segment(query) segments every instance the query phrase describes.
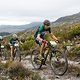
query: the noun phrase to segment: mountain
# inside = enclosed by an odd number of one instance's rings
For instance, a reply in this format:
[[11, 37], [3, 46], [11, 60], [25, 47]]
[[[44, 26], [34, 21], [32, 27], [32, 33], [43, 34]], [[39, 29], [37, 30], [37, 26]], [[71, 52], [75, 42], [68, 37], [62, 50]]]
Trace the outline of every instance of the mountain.
[[54, 23], [65, 23], [63, 22], [69, 23], [73, 23], [80, 22], [80, 11], [79, 13], [67, 16], [63, 17], [60, 18], [55, 21]]
[[0, 32], [0, 36], [6, 36], [11, 34], [8, 32]]
[[[41, 22], [31, 22], [33, 23], [22, 25], [18, 25], [20, 26], [14, 25], [16, 26], [12, 25], [0, 25], [0, 32], [7, 32], [12, 33], [21, 31], [31, 28], [33, 29], [35, 26], [39, 26], [39, 25], [43, 23]], [[70, 22], [70, 24], [75, 23], [76, 23], [80, 22], [80, 11], [79, 13], [67, 16], [63, 17], [62, 17], [58, 19], [54, 22], [53, 22], [52, 26], [56, 26], [61, 25], [67, 23], [69, 24]]]
[[16, 26], [12, 25], [0, 25], [0, 32], [10, 32], [8, 33], [18, 32], [29, 28], [37, 26], [43, 23], [39, 22], [31, 22], [33, 23], [22, 25], [19, 26], [15, 25]]

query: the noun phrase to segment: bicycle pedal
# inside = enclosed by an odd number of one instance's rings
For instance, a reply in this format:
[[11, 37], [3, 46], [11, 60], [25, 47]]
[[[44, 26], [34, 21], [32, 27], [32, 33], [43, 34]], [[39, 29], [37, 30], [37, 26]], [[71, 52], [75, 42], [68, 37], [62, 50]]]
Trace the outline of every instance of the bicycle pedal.
[[46, 66], [46, 63], [44, 63], [42, 64]]
[[42, 63], [44, 65], [46, 65], [45, 60], [43, 58]]

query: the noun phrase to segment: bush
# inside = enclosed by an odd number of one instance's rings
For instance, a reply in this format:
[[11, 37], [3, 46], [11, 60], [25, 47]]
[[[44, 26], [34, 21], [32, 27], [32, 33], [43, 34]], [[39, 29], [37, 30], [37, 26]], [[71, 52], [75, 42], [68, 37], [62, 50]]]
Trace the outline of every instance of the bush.
[[[21, 78], [19, 77], [24, 78], [26, 76], [27, 70], [19, 63], [13, 63], [9, 66], [8, 70], [9, 72], [9, 76], [12, 78], [13, 77]], [[27, 76], [30, 74], [29, 72]]]
[[[0, 63], [0, 73], [2, 73], [3, 72], [2, 76], [0, 76], [0, 78], [1, 80], [8, 80], [8, 79], [11, 79], [11, 80], [42, 80], [41, 77], [38, 75], [39, 74], [30, 70], [28, 68], [26, 68], [20, 63], [18, 62], [7, 61], [7, 63], [6, 64]], [[2, 76], [5, 76], [4, 79], [2, 78]], [[4, 72], [3, 71], [4, 71]]]
[[74, 58], [79, 56], [80, 54], [80, 47], [74, 46], [73, 47], [71, 50], [72, 51], [69, 51], [68, 55], [71, 59], [75, 59]]
[[28, 78], [30, 80], [41, 80], [40, 76], [36, 73], [33, 72], [28, 69], [27, 69], [24, 67], [23, 66], [21, 63], [15, 62], [17, 63], [13, 63], [9, 66], [8, 71], [9, 73], [7, 74], [11, 77], [9, 78], [20, 80], [24, 80], [26, 78], [27, 79]]
[[52, 40], [51, 36], [48, 34], [45, 35], [45, 40], [49, 40], [48, 41]]
[[67, 70], [68, 74], [68, 75], [72, 75], [78, 77], [80, 77], [80, 68], [72, 66], [73, 65], [69, 65], [68, 72]]
[[34, 47], [35, 43], [33, 39], [34, 38], [28, 38], [23, 44], [21, 47], [22, 47], [22, 50], [26, 51], [32, 49], [30, 48]]
[[66, 40], [70, 39], [70, 40], [75, 37], [75, 36], [80, 35], [80, 23], [75, 23], [77, 24], [70, 24], [60, 25], [56, 27], [53, 27], [53, 32], [56, 36], [60, 36], [61, 41], [62, 40]]
[[0, 74], [1, 72], [5, 67], [4, 64], [0, 62]]
[[78, 26], [73, 27], [71, 31], [70, 32], [70, 33], [72, 37], [72, 38], [76, 36], [77, 34], [79, 37], [80, 33], [80, 25], [76, 25]]

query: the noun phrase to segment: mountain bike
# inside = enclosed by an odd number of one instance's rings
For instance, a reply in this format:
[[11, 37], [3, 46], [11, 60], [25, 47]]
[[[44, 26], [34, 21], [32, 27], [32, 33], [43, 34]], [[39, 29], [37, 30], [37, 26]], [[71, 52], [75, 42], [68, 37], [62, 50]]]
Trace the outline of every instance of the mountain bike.
[[6, 54], [5, 47], [6, 46], [2, 45], [1, 46], [0, 54], [1, 60], [6, 60]]
[[[31, 60], [32, 64], [35, 69], [41, 69], [42, 65], [45, 65], [43, 64], [47, 63], [47, 59], [48, 60], [50, 61], [48, 62], [50, 66], [52, 70], [55, 74], [60, 76], [64, 74], [65, 74], [66, 70], [67, 72], [68, 66], [68, 62], [67, 57], [65, 53], [66, 52], [61, 51], [55, 47], [57, 44], [56, 42], [52, 41], [48, 41], [47, 44], [47, 46], [45, 50], [44, 51], [45, 57], [44, 55], [44, 59], [41, 60], [37, 57], [39, 57], [40, 51], [38, 49], [34, 49], [31, 54]], [[45, 53], [46, 51], [47, 53], [45, 55]]]
[[13, 44], [13, 60], [16, 60], [20, 62], [21, 60], [21, 56], [20, 45], [18, 41], [14, 41], [12, 42], [16, 44]]

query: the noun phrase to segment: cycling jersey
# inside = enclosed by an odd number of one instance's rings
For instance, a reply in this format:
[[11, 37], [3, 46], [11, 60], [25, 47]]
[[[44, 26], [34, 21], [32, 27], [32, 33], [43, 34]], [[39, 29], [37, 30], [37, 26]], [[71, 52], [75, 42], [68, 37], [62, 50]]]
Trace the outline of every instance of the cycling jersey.
[[2, 39], [0, 39], [0, 42], [4, 40]]
[[49, 26], [49, 28], [45, 30], [43, 25], [40, 25], [35, 35], [34, 34], [35, 39], [39, 33], [41, 38], [45, 35], [45, 31], [49, 31], [50, 34], [51, 32], [51, 28]]
[[40, 34], [40, 36], [43, 40], [44, 39], [45, 33], [47, 30], [50, 34], [51, 32], [51, 28], [50, 27], [47, 29], [44, 28], [44, 25], [40, 25], [38, 28], [37, 32], [35, 33], [34, 37], [36, 41], [36, 43], [40, 44], [40, 41], [36, 39], [38, 34]]
[[17, 42], [15, 41], [19, 41], [18, 38], [14, 39], [15, 38], [11, 38], [9, 41], [11, 46], [12, 46]]
[[3, 41], [3, 39], [0, 39], [0, 53], [1, 51], [1, 41]]
[[0, 44], [0, 53], [1, 51], [1, 42]]

